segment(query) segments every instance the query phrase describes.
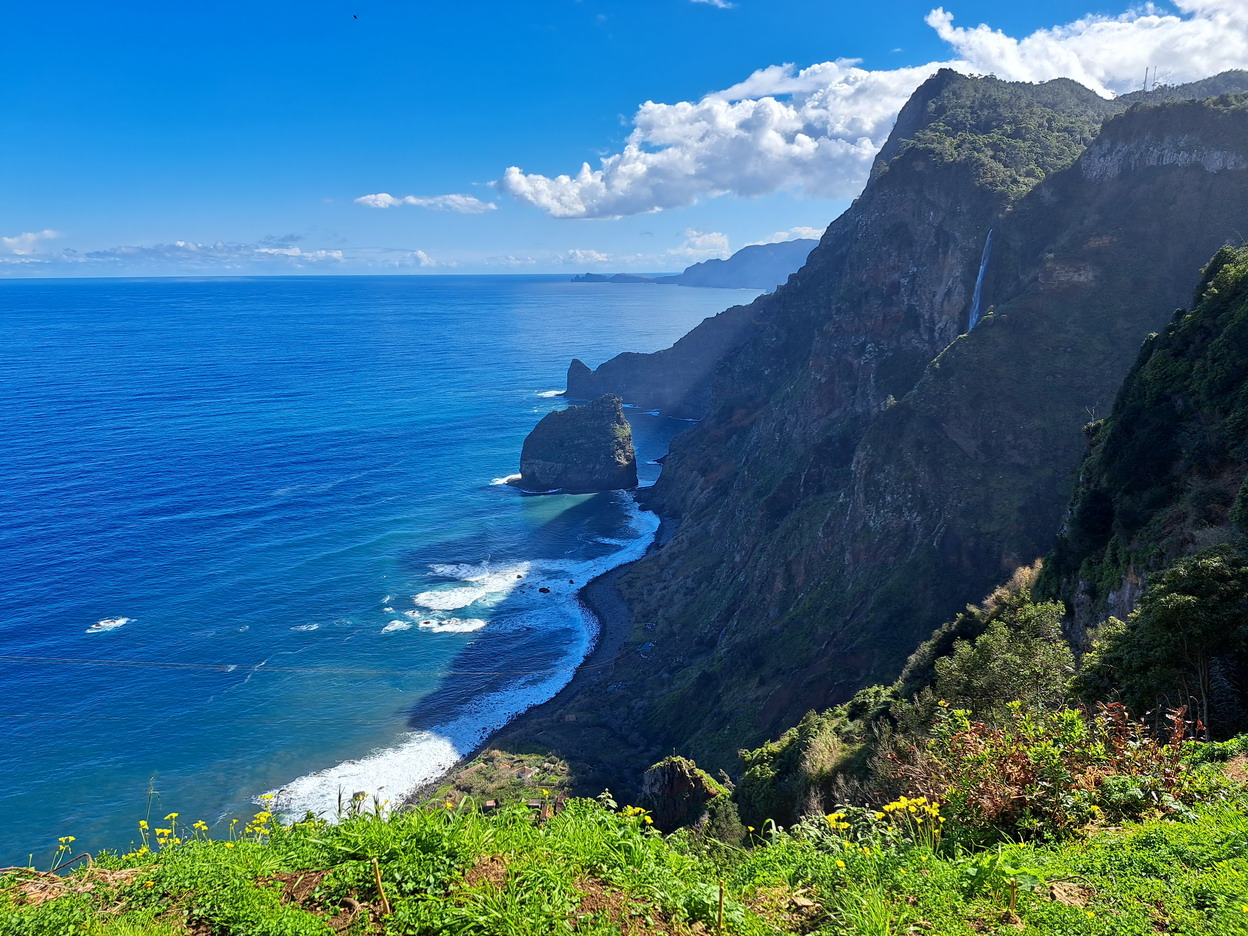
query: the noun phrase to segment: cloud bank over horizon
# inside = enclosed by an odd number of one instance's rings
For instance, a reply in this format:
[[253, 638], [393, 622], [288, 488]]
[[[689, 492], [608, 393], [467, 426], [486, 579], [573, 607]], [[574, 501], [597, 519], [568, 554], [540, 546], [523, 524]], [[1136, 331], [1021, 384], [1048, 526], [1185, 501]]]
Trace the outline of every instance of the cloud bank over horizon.
[[[57, 248], [44, 242], [60, 236], [52, 230], [0, 237], [0, 278], [35, 277], [179, 276], [247, 276], [373, 273], [458, 272], [464, 266], [458, 258], [433, 255], [423, 249], [372, 247], [314, 249], [299, 247], [300, 235], [268, 236], [255, 243], [176, 241], [151, 245], [125, 245], [90, 251]], [[542, 250], [523, 254], [484, 254], [467, 259], [468, 268], [501, 271], [587, 267], [643, 268], [649, 271], [678, 270], [698, 261], [729, 256], [732, 251], [725, 233], [690, 228], [679, 234], [676, 246], [649, 252], [612, 252], [590, 247]], [[799, 228], [773, 235], [772, 240], [790, 239], [815, 229]]]
[[621, 152], [603, 157], [597, 170], [584, 162], [578, 172], [551, 177], [512, 166], [493, 184], [501, 192], [557, 218], [610, 218], [693, 205], [701, 199], [728, 194], [749, 198], [790, 190], [813, 198], [847, 198], [858, 194], [900, 108], [917, 87], [942, 66], [1021, 82], [1068, 77], [1107, 97], [1139, 87], [1146, 68], [1157, 67], [1161, 83], [1182, 83], [1248, 64], [1248, 5], [1241, 0], [1174, 0], [1179, 14], [1160, 13], [1152, 4], [1114, 17], [1090, 15], [1064, 25], [1038, 30], [1019, 40], [984, 24], [971, 27], [955, 26], [953, 13], [935, 7], [924, 20], [952, 50], [948, 60], [889, 70], [865, 70], [856, 59], [840, 59], [799, 69], [790, 64], [760, 68], [740, 83], [694, 102], [643, 103], [632, 119], [632, 129]]
[[40, 246], [38, 242], [59, 235], [46, 231], [0, 237], [0, 277], [155, 275], [276, 275], [306, 273], [396, 272], [456, 267], [456, 262], [436, 259], [425, 251], [392, 248], [306, 249], [296, 245], [297, 236], [267, 237], [256, 243], [201, 242], [182, 240], [151, 245], [122, 245], [99, 250], [81, 251]]

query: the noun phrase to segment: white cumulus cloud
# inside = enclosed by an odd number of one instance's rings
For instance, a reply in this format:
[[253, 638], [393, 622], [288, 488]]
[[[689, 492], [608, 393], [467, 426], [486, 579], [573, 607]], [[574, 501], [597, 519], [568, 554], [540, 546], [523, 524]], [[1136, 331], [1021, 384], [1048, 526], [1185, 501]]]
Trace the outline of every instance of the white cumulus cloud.
[[1248, 4], [1241, 0], [1175, 0], [1175, 6], [1185, 15], [1161, 14], [1152, 5], [1116, 17], [1088, 16], [1066, 25], [1039, 30], [1019, 40], [983, 24], [971, 28], [953, 26], [954, 15], [939, 7], [927, 15], [926, 22], [967, 62], [977, 69], [1010, 80], [1039, 81], [1061, 76], [1073, 79], [1106, 96], [1142, 87], [1145, 68], [1157, 67], [1159, 80], [1173, 85], [1248, 65]]
[[776, 232], [760, 240], [753, 242], [750, 246], [785, 242], [798, 239], [821, 239], [825, 229], [808, 226], [796, 226], [785, 231]]
[[59, 233], [50, 229], [45, 229], [37, 232], [25, 232], [12, 237], [0, 236], [0, 253], [4, 253], [19, 256], [29, 256], [38, 252], [40, 242], [57, 238]]
[[667, 251], [665, 255], [673, 258], [697, 261], [715, 258], [725, 258], [731, 254], [728, 237], [721, 232], [705, 232], [690, 228], [684, 231], [682, 245]]
[[449, 194], [425, 197], [412, 195], [397, 197], [384, 192], [362, 196], [353, 200], [358, 204], [379, 208], [394, 207], [408, 205], [442, 211], [450, 211], [463, 214], [479, 214], [498, 209], [496, 203], [484, 201], [473, 196], [462, 194]]
[[695, 3], [705, 4], [713, 6], [719, 9], [732, 9], [736, 5], [726, 0], [691, 0]]
[[610, 263], [614, 258], [609, 254], [594, 249], [569, 249], [556, 257], [556, 263], [578, 265]]
[[1005, 79], [1036, 81], [1068, 76], [1105, 95], [1139, 88], [1146, 67], [1157, 66], [1159, 80], [1176, 84], [1248, 64], [1248, 3], [1243, 0], [1174, 0], [1178, 14], [1161, 13], [1150, 4], [1116, 16], [1089, 16], [1016, 39], [986, 25], [955, 27], [952, 13], [938, 7], [925, 20], [950, 47], [949, 60], [890, 70], [869, 70], [846, 58], [801, 69], [781, 64], [758, 70], [734, 86], [694, 101], [641, 104], [622, 150], [602, 158], [596, 168], [585, 162], [577, 172], [550, 176], [509, 167], [495, 185], [499, 191], [558, 218], [607, 218], [685, 206], [707, 197], [729, 194], [750, 198], [789, 189], [812, 197], [843, 198], [857, 194], [865, 180], [872, 160], [893, 125], [897, 112], [916, 87], [942, 66], [970, 73], [991, 73]]

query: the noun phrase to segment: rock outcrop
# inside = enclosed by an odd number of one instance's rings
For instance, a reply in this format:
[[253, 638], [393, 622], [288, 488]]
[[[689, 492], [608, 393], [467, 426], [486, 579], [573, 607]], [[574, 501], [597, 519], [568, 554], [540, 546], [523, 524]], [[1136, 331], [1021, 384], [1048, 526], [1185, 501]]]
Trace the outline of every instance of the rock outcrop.
[[636, 487], [638, 479], [630, 425], [624, 415], [619, 396], [604, 395], [587, 404], [549, 413], [540, 420], [523, 444], [520, 463], [520, 478], [513, 483], [525, 490], [538, 492], [561, 490], [567, 493], [586, 493]]
[[605, 393], [615, 394], [644, 409], [658, 409], [666, 415], [681, 418], [700, 418], [710, 405], [712, 373], [721, 359], [744, 342], [759, 324], [752, 319], [752, 307], [736, 306], [703, 321], [671, 348], [651, 354], [628, 352], [618, 355], [593, 370], [578, 359], [573, 360], [568, 370], [565, 396], [575, 399], [593, 399]]
[[728, 799], [728, 790], [690, 760], [679, 756], [671, 756], [647, 769], [643, 777], [640, 800], [652, 813], [654, 822], [662, 831], [671, 832], [678, 828], [696, 825], [706, 822], [708, 818], [708, 806], [715, 797], [722, 796]]

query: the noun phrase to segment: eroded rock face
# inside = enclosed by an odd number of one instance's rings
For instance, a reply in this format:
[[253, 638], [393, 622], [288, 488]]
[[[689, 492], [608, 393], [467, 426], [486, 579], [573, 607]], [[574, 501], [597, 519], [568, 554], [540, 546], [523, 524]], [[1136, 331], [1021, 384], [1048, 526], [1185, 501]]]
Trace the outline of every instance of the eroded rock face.
[[651, 810], [655, 824], [663, 831], [673, 831], [678, 828], [700, 824], [707, 820], [708, 805], [713, 798], [728, 792], [692, 761], [678, 756], [671, 756], [656, 764], [644, 773], [640, 799]]
[[637, 483], [636, 460], [632, 442], [631, 428], [624, 415], [620, 399], [611, 395], [604, 395], [587, 404], [547, 414], [527, 437], [522, 448], [518, 486], [527, 491], [562, 490], [569, 493], [586, 493], [636, 487]]

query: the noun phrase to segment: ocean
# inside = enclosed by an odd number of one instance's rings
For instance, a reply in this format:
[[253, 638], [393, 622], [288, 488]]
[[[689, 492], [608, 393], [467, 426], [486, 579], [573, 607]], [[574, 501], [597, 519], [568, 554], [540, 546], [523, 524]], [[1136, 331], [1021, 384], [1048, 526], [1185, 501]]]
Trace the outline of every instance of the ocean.
[[[514, 715], [559, 691], [590, 647], [595, 627], [575, 598], [590, 577], [643, 553], [658, 524], [625, 494], [528, 496], [501, 481], [516, 470], [521, 441], [543, 413], [567, 405], [557, 394], [572, 356], [593, 366], [621, 351], [664, 348], [704, 318], [756, 293], [696, 288], [572, 284], [559, 275], [0, 281], [0, 731], [0, 864], [48, 862], [60, 836], [73, 835], [82, 850], [125, 849], [137, 838], [137, 821], [173, 812], [221, 829], [269, 792], [285, 815], [334, 814], [339, 798], [362, 792], [392, 801], [439, 774]], [[643, 486], [658, 477], [656, 459], [687, 422], [630, 409]]]

